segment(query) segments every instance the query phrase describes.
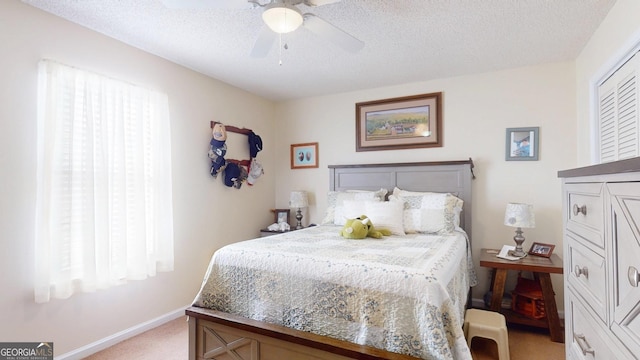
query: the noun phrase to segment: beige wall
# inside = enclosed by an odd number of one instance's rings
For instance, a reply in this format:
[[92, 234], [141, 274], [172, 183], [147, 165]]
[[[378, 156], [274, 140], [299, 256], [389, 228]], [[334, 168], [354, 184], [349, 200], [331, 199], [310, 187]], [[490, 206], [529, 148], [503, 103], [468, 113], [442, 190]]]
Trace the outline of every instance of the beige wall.
[[[224, 186], [220, 178], [213, 180], [209, 174], [207, 153], [210, 137], [209, 120], [253, 128], [269, 144], [273, 143], [273, 120], [274, 105], [270, 102], [186, 69], [26, 5], [16, 0], [2, 0], [0, 4], [0, 148], [0, 325], [0, 341], [53, 341], [57, 356], [177, 310], [189, 304], [197, 292], [211, 254], [223, 244], [256, 236], [260, 227], [272, 220], [269, 210], [274, 204], [273, 148], [268, 146], [258, 155], [268, 172], [253, 188], [232, 189]], [[54, 300], [45, 304], [35, 304], [33, 298], [33, 259], [35, 186], [37, 61], [45, 57], [168, 92], [170, 100], [172, 143], [172, 163], [173, 169], [175, 232], [175, 272], [159, 273], [156, 277], [89, 294], [79, 294], [65, 300]], [[230, 134], [230, 154], [247, 157], [246, 137], [236, 146]]]
[[[289, 190], [302, 189], [313, 193], [313, 200], [306, 219], [312, 222], [320, 222], [326, 207], [326, 195], [329, 184], [328, 164], [342, 164], [460, 160], [473, 157], [477, 179], [473, 181], [473, 246], [477, 253], [482, 247], [497, 248], [504, 244], [513, 244], [514, 229], [503, 225], [505, 207], [508, 202], [525, 202], [534, 204], [536, 212], [536, 228], [525, 230], [525, 248], [533, 241], [557, 244], [555, 251], [562, 256], [561, 186], [556, 171], [574, 166], [576, 157], [575, 86], [575, 69], [572, 62], [545, 65], [375, 89], [292, 101], [277, 105], [276, 158], [289, 160], [289, 144], [319, 141], [320, 165], [318, 169], [290, 170], [288, 161], [279, 161], [275, 164], [279, 174], [276, 190], [276, 204], [286, 207]], [[440, 148], [362, 152], [355, 152], [355, 102], [441, 91], [443, 95], [444, 146]], [[505, 161], [505, 129], [511, 127], [525, 127], [540, 126], [540, 160], [533, 162]], [[474, 291], [474, 298], [480, 298], [488, 288], [488, 272], [479, 267], [480, 284]], [[559, 306], [563, 304], [562, 277], [554, 274], [553, 279]]]
[[627, 56], [630, 50], [639, 48], [640, 40], [640, 1], [634, 0], [618, 0], [576, 60], [577, 88], [577, 111], [578, 165], [583, 166], [593, 164], [592, 159], [593, 148], [591, 144], [593, 115], [593, 108], [590, 101], [594, 93], [594, 85], [613, 67], [623, 58]]

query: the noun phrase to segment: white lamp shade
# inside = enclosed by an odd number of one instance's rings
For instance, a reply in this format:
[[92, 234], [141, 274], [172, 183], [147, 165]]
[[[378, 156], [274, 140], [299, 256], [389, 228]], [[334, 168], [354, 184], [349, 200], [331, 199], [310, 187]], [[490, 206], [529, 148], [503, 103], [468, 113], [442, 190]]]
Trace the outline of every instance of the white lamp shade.
[[533, 210], [533, 206], [529, 204], [513, 203], [508, 203], [506, 209], [504, 221], [504, 225], [514, 227], [527, 228], [531, 228], [535, 227], [535, 216]]
[[308, 206], [308, 197], [306, 192], [304, 191], [293, 191], [290, 195], [290, 207], [295, 208], [303, 208]]
[[273, 31], [280, 34], [292, 32], [298, 28], [303, 22], [303, 15], [295, 8], [285, 4], [274, 3], [266, 8], [262, 15], [263, 20], [268, 27]]

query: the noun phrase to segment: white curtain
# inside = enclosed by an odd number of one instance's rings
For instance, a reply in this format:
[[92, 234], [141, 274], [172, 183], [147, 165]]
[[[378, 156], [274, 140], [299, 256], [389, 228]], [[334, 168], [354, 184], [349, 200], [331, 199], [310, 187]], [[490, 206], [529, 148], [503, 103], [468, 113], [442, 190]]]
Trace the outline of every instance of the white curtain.
[[66, 298], [79, 291], [88, 292], [155, 275], [157, 271], [173, 271], [173, 228], [170, 131], [168, 101], [168, 95], [47, 60], [39, 62], [38, 107], [36, 227], [35, 250], [35, 302], [46, 302], [53, 298]]

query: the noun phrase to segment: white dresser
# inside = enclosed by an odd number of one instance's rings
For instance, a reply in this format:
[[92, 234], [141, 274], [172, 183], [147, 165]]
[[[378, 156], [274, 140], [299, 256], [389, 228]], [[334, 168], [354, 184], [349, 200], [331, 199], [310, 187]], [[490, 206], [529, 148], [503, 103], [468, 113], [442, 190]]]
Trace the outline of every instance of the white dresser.
[[640, 157], [616, 162], [562, 171], [557, 174], [563, 180], [564, 262], [565, 310], [565, 338], [567, 359], [640, 359], [640, 258]]

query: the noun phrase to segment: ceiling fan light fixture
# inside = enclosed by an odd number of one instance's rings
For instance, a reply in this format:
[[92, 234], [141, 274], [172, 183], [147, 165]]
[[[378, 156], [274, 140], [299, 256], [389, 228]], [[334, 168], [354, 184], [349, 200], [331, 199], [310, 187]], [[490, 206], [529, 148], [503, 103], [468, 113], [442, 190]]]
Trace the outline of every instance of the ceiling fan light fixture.
[[285, 4], [275, 3], [268, 6], [264, 11], [262, 15], [263, 20], [268, 27], [273, 31], [280, 34], [288, 33], [297, 29], [303, 22], [303, 17], [300, 11], [296, 8]]

